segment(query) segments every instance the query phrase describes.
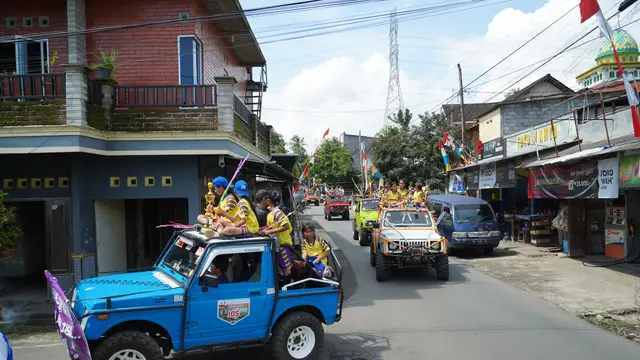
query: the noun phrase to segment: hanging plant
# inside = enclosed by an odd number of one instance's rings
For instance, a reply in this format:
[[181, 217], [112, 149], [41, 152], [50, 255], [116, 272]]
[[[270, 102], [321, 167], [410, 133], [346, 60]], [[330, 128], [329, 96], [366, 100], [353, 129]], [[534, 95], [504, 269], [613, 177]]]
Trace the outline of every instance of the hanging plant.
[[98, 78], [103, 79], [111, 79], [116, 70], [118, 54], [117, 50], [112, 49], [108, 52], [100, 49], [100, 55], [96, 57], [98, 58], [97, 62], [89, 67], [91, 70], [95, 71]]

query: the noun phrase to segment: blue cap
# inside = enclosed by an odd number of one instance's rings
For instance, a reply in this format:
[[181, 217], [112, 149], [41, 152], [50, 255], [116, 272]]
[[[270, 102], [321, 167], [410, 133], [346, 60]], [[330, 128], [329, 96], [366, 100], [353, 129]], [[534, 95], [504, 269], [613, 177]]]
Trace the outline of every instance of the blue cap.
[[242, 180], [239, 180], [235, 185], [235, 191], [238, 196], [249, 196], [248, 185], [246, 181]]
[[213, 181], [213, 186], [216, 187], [226, 187], [228, 186], [228, 182], [226, 178], [219, 176], [220, 177], [216, 177]]

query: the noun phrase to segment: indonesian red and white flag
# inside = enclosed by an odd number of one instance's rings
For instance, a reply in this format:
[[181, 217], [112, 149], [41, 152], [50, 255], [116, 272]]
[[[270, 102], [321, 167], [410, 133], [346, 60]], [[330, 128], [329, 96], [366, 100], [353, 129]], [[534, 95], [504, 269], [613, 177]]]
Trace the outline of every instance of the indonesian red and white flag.
[[583, 23], [590, 18], [600, 11], [600, 8], [597, 0], [581, 0], [579, 5], [581, 17], [581, 23]]

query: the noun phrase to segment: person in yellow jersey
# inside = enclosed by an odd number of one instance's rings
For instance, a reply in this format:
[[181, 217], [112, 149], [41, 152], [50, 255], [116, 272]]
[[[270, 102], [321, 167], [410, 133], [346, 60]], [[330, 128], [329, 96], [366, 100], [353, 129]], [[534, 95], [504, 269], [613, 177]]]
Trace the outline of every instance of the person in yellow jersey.
[[257, 234], [259, 230], [259, 226], [257, 218], [255, 214], [254, 206], [249, 197], [248, 184], [243, 180], [239, 180], [235, 186], [235, 193], [240, 199], [237, 204], [237, 211], [235, 215], [230, 214], [219, 210], [219, 214], [225, 217], [227, 219], [221, 218], [219, 221], [221, 232], [226, 235], [231, 236]]
[[386, 193], [384, 199], [385, 204], [388, 206], [396, 206], [400, 205], [403, 201], [402, 193], [399, 192], [398, 188], [398, 184], [394, 181], [391, 186], [391, 190]]
[[[218, 198], [223, 195], [227, 187], [230, 187], [224, 199], [218, 199], [218, 209], [217, 213], [228, 222], [230, 217], [234, 216], [238, 210], [238, 203], [239, 199], [234, 190], [233, 185], [229, 186], [227, 179], [221, 176], [215, 178], [212, 182], [214, 191]], [[199, 223], [206, 224], [207, 220], [202, 213], [197, 219]], [[213, 231], [221, 231], [223, 226], [218, 223]]]
[[316, 235], [314, 226], [310, 224], [306, 224], [302, 226], [303, 237], [303, 241], [301, 245], [302, 260], [311, 262], [313, 272], [320, 277], [327, 275], [328, 263], [328, 259], [331, 249], [327, 241]]
[[421, 207], [425, 205], [426, 201], [426, 194], [424, 191], [424, 187], [421, 181], [419, 179], [416, 183], [415, 189], [413, 194], [412, 201], [413, 202], [415, 207]]
[[283, 275], [284, 284], [291, 283], [291, 272], [293, 264], [293, 258], [291, 248], [293, 247], [293, 243], [291, 235], [292, 227], [287, 215], [279, 207], [281, 196], [277, 191], [272, 191], [267, 198], [261, 199], [268, 204], [270, 211], [267, 217], [267, 227], [262, 230], [261, 234], [266, 236], [270, 235], [274, 235], [278, 237], [280, 245], [278, 256], [278, 262]]
[[405, 183], [404, 179], [400, 179], [398, 183], [398, 191], [401, 195], [401, 201], [405, 201], [407, 198], [408, 194], [408, 190]]

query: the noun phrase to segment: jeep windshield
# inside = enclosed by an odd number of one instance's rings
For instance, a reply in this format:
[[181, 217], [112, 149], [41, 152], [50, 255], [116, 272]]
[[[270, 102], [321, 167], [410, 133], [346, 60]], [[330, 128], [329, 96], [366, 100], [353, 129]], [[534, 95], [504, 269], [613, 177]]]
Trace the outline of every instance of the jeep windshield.
[[431, 219], [427, 211], [408, 210], [403, 210], [399, 211], [388, 211], [385, 215], [384, 220], [385, 222], [384, 226], [403, 227], [429, 227], [433, 226]]
[[454, 221], [457, 223], [467, 223], [490, 222], [494, 222], [496, 221], [492, 210], [489, 205], [485, 204], [466, 204], [464, 205], [459, 205], [455, 206], [454, 211]]
[[362, 201], [362, 211], [367, 211], [376, 210], [378, 209], [379, 201], [377, 200], [365, 200], [367, 201]]
[[328, 202], [331, 203], [344, 203], [346, 202], [346, 198], [344, 197], [329, 197]]
[[206, 244], [201, 244], [195, 241], [179, 236], [166, 253], [161, 263], [163, 269], [179, 278], [189, 279], [193, 275], [202, 255], [203, 255]]

